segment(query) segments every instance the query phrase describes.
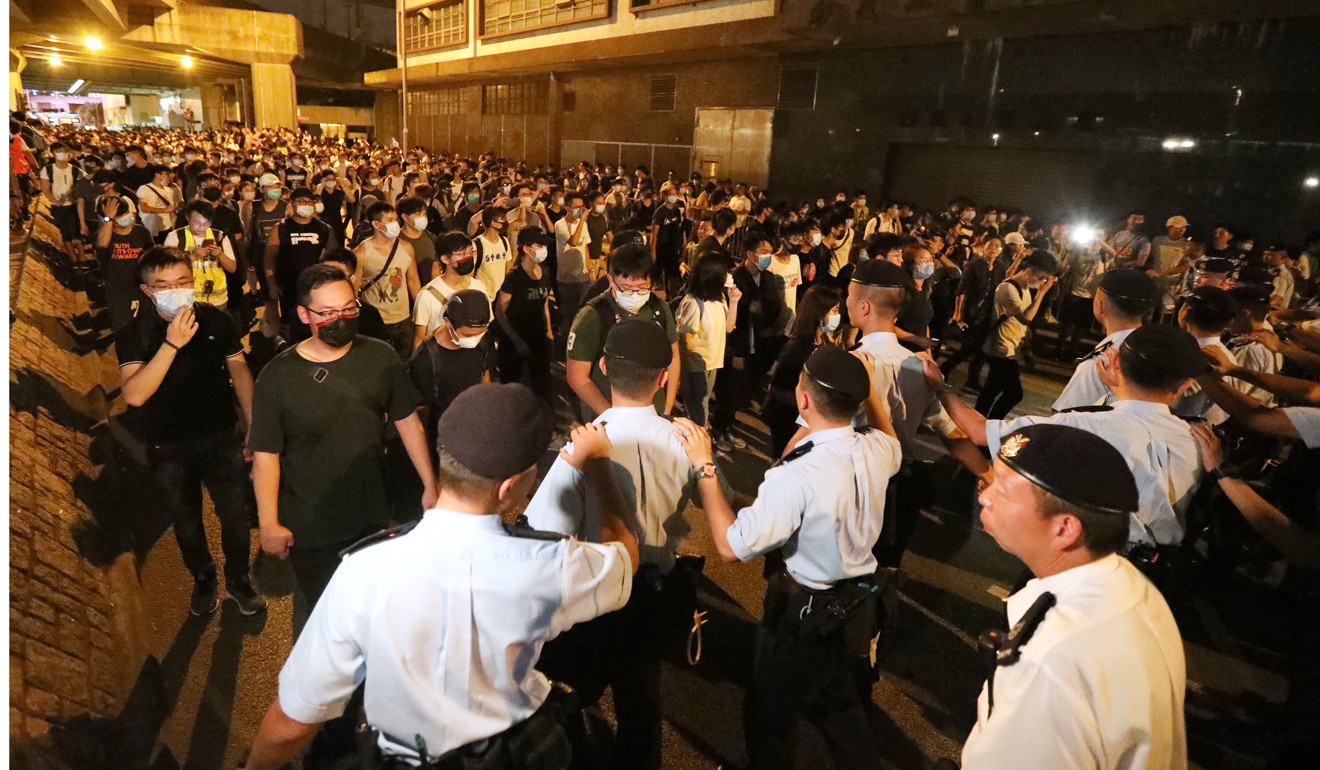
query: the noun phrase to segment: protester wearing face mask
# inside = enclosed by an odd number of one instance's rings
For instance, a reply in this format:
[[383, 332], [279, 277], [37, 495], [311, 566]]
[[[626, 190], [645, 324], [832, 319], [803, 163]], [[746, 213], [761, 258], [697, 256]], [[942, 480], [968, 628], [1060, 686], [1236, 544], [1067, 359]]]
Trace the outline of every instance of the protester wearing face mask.
[[123, 399], [130, 405], [122, 423], [147, 445], [147, 460], [163, 494], [158, 500], [168, 509], [183, 560], [194, 581], [189, 611], [194, 615], [210, 615], [218, 607], [218, 582], [203, 523], [202, 488], [204, 484], [220, 523], [226, 591], [245, 616], [261, 611], [267, 603], [252, 585], [249, 573], [250, 544], [246, 502], [247, 471], [242, 442], [237, 434], [235, 400], [249, 424], [252, 418], [253, 384], [238, 328], [227, 314], [205, 304], [193, 304], [193, 260], [177, 248], [157, 247], [145, 250], [137, 264], [142, 290], [153, 304], [116, 333], [115, 348], [119, 360]]
[[411, 317], [412, 304], [421, 289], [412, 246], [401, 238], [402, 227], [394, 207], [382, 201], [372, 205], [363, 221], [372, 228], [372, 236], [362, 241], [355, 250], [364, 277], [361, 289], [362, 300], [376, 307], [385, 321], [392, 345], [402, 360], [407, 361], [411, 357], [414, 333]]
[[934, 313], [930, 297], [932, 285], [931, 279], [934, 274], [936, 266], [934, 257], [928, 248], [919, 243], [905, 246], [902, 250], [900, 259], [902, 268], [912, 279], [917, 291], [908, 293], [905, 303], [899, 314], [896, 324], [899, 329], [917, 337], [926, 338], [932, 337], [931, 324]]
[[187, 225], [169, 232], [164, 239], [163, 245], [181, 249], [192, 258], [196, 284], [195, 288], [198, 301], [223, 309], [227, 307], [229, 298], [228, 276], [236, 273], [238, 268], [231, 240], [224, 232], [212, 227], [215, 214], [214, 206], [207, 200], [195, 200], [184, 207], [184, 215]]
[[771, 457], [780, 457], [788, 443], [798, 429], [798, 412], [795, 395], [795, 389], [807, 360], [816, 349], [823, 345], [837, 345], [841, 340], [841, 296], [837, 290], [826, 286], [816, 286], [808, 290], [801, 299], [798, 312], [789, 331], [788, 340], [778, 356], [771, 375], [768, 393], [761, 410], [761, 418], [770, 429], [771, 445]]
[[341, 187], [339, 178], [333, 170], [325, 170], [322, 174], [315, 190], [321, 209], [318, 215], [321, 220], [331, 227], [337, 245], [343, 245], [345, 238], [347, 225], [344, 218], [344, 214], [347, 197], [347, 192]]
[[999, 285], [995, 292], [993, 317], [997, 320], [983, 346], [989, 369], [983, 388], [976, 404], [976, 410], [989, 419], [1003, 419], [1023, 397], [1019, 367], [1015, 357], [1027, 339], [1030, 325], [1040, 309], [1044, 298], [1057, 279], [1058, 261], [1051, 252], [1038, 250], [1023, 259], [1020, 271]]
[[604, 394], [609, 392], [608, 377], [599, 365], [605, 339], [613, 325], [623, 319], [638, 318], [658, 324], [663, 328], [674, 349], [667, 386], [656, 394], [656, 408], [661, 414], [670, 415], [675, 404], [681, 372], [676, 325], [670, 307], [652, 292], [652, 262], [648, 247], [636, 242], [630, 242], [615, 249], [609, 261], [608, 291], [589, 301], [576, 316], [568, 336], [566, 377], [569, 385], [580, 400], [583, 419], [589, 420], [609, 408], [609, 400]]
[[284, 351], [265, 366], [256, 385], [249, 445], [254, 454], [253, 479], [257, 500], [262, 549], [270, 556], [289, 559], [298, 587], [310, 607], [314, 607], [339, 564], [339, 551], [387, 524], [390, 510], [382, 474], [383, 420], [392, 421], [422, 485], [422, 508], [433, 506], [437, 492], [424, 429], [416, 410], [421, 401], [401, 361], [388, 345], [357, 334], [359, 305], [353, 286], [339, 268], [320, 263], [304, 270], [297, 282], [299, 320], [311, 327], [312, 337]]
[[381, 188], [381, 175], [374, 169], [368, 169], [361, 175], [362, 185], [355, 195], [354, 218], [354, 232], [353, 243], [355, 247], [364, 238], [373, 236], [373, 229], [367, 217], [367, 213], [376, 203], [387, 202], [387, 195]]
[[727, 269], [727, 261], [722, 255], [712, 254], [699, 259], [689, 281], [689, 290], [679, 303], [675, 318], [680, 337], [682, 361], [682, 392], [687, 418], [706, 428], [709, 423], [709, 402], [714, 390], [719, 370], [724, 367], [727, 338], [736, 325], [738, 303], [742, 296]]
[[100, 209], [101, 221], [96, 236], [96, 252], [105, 277], [105, 301], [110, 314], [111, 328], [116, 331], [132, 320], [139, 307], [146, 299], [140, 288], [140, 277], [137, 265], [138, 260], [154, 243], [150, 233], [136, 221], [126, 197], [103, 197]]
[[333, 236], [329, 226], [315, 217], [315, 195], [308, 187], [301, 187], [291, 192], [292, 214], [271, 229], [265, 246], [264, 269], [270, 299], [278, 303], [281, 321], [285, 325], [284, 336], [290, 340], [303, 338], [305, 330], [301, 329], [297, 312], [296, 281], [303, 270], [316, 263], [333, 244]]
[[803, 281], [801, 260], [795, 249], [790, 248], [787, 243], [781, 243], [780, 247], [775, 253], [767, 268], [773, 274], [779, 277], [783, 281], [784, 303], [791, 317], [796, 311], [798, 294]]
[[525, 381], [552, 409], [553, 386], [550, 369], [554, 338], [549, 309], [550, 280], [544, 269], [552, 239], [539, 227], [525, 227], [519, 234], [518, 243], [519, 258], [499, 290], [494, 308], [499, 332], [499, 367], [501, 382], [508, 383]]
[[419, 280], [423, 284], [429, 283], [433, 277], [433, 268], [435, 260], [435, 240], [428, 230], [429, 221], [425, 201], [419, 197], [409, 196], [399, 200], [397, 211], [402, 227], [400, 237], [412, 247], [416, 262]]
[[[435, 461], [436, 427], [440, 418], [459, 394], [476, 385], [490, 382], [494, 368], [495, 350], [487, 331], [492, 321], [490, 304], [485, 294], [477, 289], [465, 289], [452, 294], [435, 328], [420, 344], [409, 364], [409, 376], [421, 396], [422, 404], [419, 414], [427, 431], [427, 444]], [[463, 233], [450, 233], [465, 238]]]
[[587, 244], [588, 252], [587, 272], [593, 280], [599, 277], [604, 271], [603, 259], [607, 233], [611, 231], [609, 220], [606, 213], [607, 208], [606, 196], [602, 194], [596, 194], [587, 201], [588, 207], [586, 216], [588, 236]]

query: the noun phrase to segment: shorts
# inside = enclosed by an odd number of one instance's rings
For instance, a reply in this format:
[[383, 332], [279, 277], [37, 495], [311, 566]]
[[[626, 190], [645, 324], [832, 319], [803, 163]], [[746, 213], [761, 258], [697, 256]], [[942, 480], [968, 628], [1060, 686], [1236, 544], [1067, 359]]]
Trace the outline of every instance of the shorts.
[[59, 230], [62, 238], [65, 242], [82, 241], [79, 215], [75, 206], [68, 206], [51, 206], [50, 211], [54, 223]]

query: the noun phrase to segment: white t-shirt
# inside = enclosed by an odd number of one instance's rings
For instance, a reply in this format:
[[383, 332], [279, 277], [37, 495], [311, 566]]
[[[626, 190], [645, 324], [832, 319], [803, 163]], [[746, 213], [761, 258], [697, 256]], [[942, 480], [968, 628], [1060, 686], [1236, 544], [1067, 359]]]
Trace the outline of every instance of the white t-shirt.
[[782, 278], [784, 282], [784, 302], [795, 318], [796, 312], [797, 288], [802, 282], [802, 277], [799, 257], [791, 252], [787, 261], [781, 261], [778, 254], [772, 257], [769, 269], [771, 273]]
[[[415, 325], [424, 327], [427, 335], [433, 334], [442, 324], [449, 299], [459, 290], [449, 286], [441, 277], [437, 277], [426, 285], [418, 295], [414, 304], [413, 321]], [[493, 294], [479, 278], [473, 278], [467, 289], [479, 290], [489, 297]], [[436, 296], [437, 291], [441, 297]]]
[[557, 249], [557, 278], [560, 283], [577, 283], [590, 281], [586, 271], [587, 248], [591, 241], [588, 227], [583, 223], [580, 235], [580, 246], [570, 246], [569, 241], [577, 227], [576, 223], [570, 226], [566, 216], [555, 223], [554, 227]]
[[[154, 184], [146, 184], [139, 187], [136, 193], [139, 202], [155, 208], [164, 208], [177, 203], [172, 186], [158, 186]], [[140, 216], [142, 223], [155, 238], [160, 232], [171, 230], [173, 223], [172, 215], [141, 212]]]
[[1299, 406], [1300, 407], [1286, 407], [1282, 410], [1296, 430], [1307, 447], [1312, 449], [1320, 447], [1320, 408]]
[[486, 239], [484, 233], [475, 239], [477, 247], [477, 258], [480, 260], [475, 275], [490, 291], [489, 295], [492, 301], [501, 288], [509, 269], [508, 265], [511, 259], [509, 242], [502, 236], [498, 236], [494, 243]]
[[70, 196], [72, 187], [78, 176], [76, 168], [71, 164], [62, 169], [55, 163], [42, 168], [40, 175], [42, 180], [50, 182], [52, 205], [61, 206], [73, 205]]
[[994, 317], [996, 324], [995, 330], [986, 341], [983, 351], [989, 355], [1002, 358], [1010, 358], [1015, 355], [1019, 346], [1027, 335], [1028, 326], [1014, 315], [1010, 314], [1010, 309], [1015, 307], [1022, 313], [1031, 306], [1032, 298], [1029, 290], [1020, 287], [1011, 281], [1005, 281], [996, 288], [994, 296]]
[[[385, 324], [392, 324], [408, 320], [410, 316], [410, 301], [407, 282], [407, 272], [412, 260], [411, 252], [404, 243], [400, 242], [396, 253], [385, 274], [362, 293], [362, 299], [378, 309]], [[367, 240], [360, 246], [357, 253], [362, 272], [362, 279], [364, 283], [373, 279], [386, 267], [389, 251], [377, 252]]]
[[724, 301], [702, 301], [689, 294], [682, 299], [676, 313], [675, 321], [680, 339], [680, 348], [684, 355], [684, 370], [695, 371], [695, 360], [698, 356], [704, 363], [704, 372], [722, 368], [727, 337], [726, 326], [728, 309]]

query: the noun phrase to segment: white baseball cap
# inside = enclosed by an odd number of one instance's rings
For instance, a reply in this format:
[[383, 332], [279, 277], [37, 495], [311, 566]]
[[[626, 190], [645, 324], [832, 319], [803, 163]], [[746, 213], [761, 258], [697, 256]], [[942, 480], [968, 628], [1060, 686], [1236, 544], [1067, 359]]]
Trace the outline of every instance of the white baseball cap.
[[1189, 226], [1188, 220], [1184, 217], [1180, 215], [1176, 215], [1169, 218], [1166, 222], [1166, 227], [1170, 227], [1185, 228]]
[[1003, 239], [1004, 244], [1010, 244], [1025, 245], [1026, 242], [1024, 236], [1018, 232], [1009, 232]]
[[273, 186], [277, 187], [281, 185], [279, 177], [271, 173], [266, 173], [259, 178], [258, 183], [260, 187], [266, 187]]

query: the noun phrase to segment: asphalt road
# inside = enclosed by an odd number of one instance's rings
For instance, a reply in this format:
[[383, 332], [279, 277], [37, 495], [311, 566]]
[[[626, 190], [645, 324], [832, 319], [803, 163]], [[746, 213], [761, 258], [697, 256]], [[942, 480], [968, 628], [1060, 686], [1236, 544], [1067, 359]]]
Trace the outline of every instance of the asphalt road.
[[[983, 629], [1002, 626], [1002, 599], [1022, 565], [1001, 551], [976, 523], [971, 479], [949, 468], [935, 505], [923, 517], [903, 563], [895, 623], [880, 649], [885, 673], [875, 688], [872, 725], [886, 763], [895, 768], [919, 768], [933, 757], [955, 758], [975, 716], [975, 699], [985, 675], [973, 641]], [[261, 717], [275, 696], [279, 670], [290, 648], [296, 603], [291, 575], [283, 561], [258, 557], [253, 575], [271, 603], [266, 614], [241, 618], [230, 601], [212, 618], [188, 618], [187, 605], [191, 585], [171, 535], [165, 534], [148, 555], [142, 574], [157, 613], [152, 646], [162, 665], [170, 713], [160, 729], [158, 767], [181, 766], [203, 770], [235, 767], [244, 755]], [[1179, 620], [1187, 638], [1189, 738], [1195, 767], [1263, 768], [1270, 737], [1265, 727], [1285, 693], [1276, 597], [1260, 582], [1243, 582], [1191, 607]], [[725, 565], [714, 550], [700, 510], [687, 511], [694, 531], [681, 550], [708, 557], [700, 600], [707, 612], [702, 659], [693, 667], [676, 648], [665, 668], [665, 768], [742, 767], [745, 760], [740, 719], [743, 691], [752, 664], [752, 637], [764, 589], [760, 563]], [[739, 427], [750, 446], [720, 459], [734, 489], [750, 496], [767, 464], [764, 430], [747, 416]], [[1025, 377], [1028, 395], [1018, 412], [1044, 413], [1060, 387], [1058, 369]], [[832, 768], [823, 740], [812, 726], [799, 727], [799, 767]], [[219, 561], [218, 539], [207, 503], [212, 546]], [[608, 695], [599, 718], [611, 717]]]

